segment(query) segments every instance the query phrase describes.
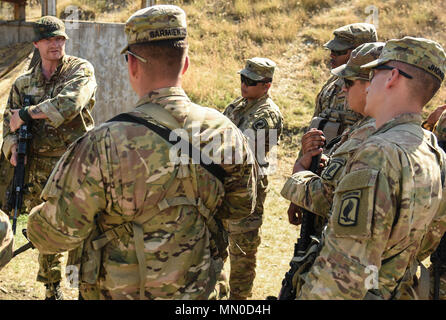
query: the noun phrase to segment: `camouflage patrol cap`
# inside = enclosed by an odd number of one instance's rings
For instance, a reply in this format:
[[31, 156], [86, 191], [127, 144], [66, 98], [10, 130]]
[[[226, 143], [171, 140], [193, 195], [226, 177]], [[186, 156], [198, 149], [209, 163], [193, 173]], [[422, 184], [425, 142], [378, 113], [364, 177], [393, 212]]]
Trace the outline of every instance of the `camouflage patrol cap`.
[[378, 41], [377, 32], [375, 26], [371, 24], [365, 23], [353, 23], [336, 29], [333, 33], [335, 37], [323, 46], [329, 49], [336, 51], [341, 51], [355, 48], [360, 45], [366, 43], [374, 42]]
[[172, 5], [156, 5], [139, 10], [129, 17], [125, 25], [125, 31], [128, 43], [121, 53], [125, 53], [129, 45], [140, 43], [172, 39], [182, 39], [186, 38], [187, 34], [186, 14], [180, 7]]
[[37, 41], [57, 36], [62, 36], [66, 39], [70, 39], [65, 32], [65, 27], [64, 22], [57, 18], [53, 16], [44, 16], [35, 22], [33, 27], [35, 35], [35, 41]]
[[436, 42], [425, 38], [416, 38], [408, 36], [401, 39], [393, 39], [386, 42], [381, 54], [376, 60], [362, 66], [360, 68], [373, 68], [379, 65], [385, 64], [391, 61], [398, 61], [409, 64], [422, 69], [436, 77], [441, 81], [444, 79], [446, 55], [442, 46]]
[[374, 60], [378, 58], [385, 44], [384, 42], [374, 42], [360, 45], [356, 49], [352, 51], [351, 55], [347, 63], [336, 68], [331, 70], [331, 73], [336, 76], [343, 78], [369, 80], [369, 69], [361, 69], [361, 66]]
[[246, 63], [245, 68], [237, 72], [241, 74], [250, 79], [256, 81], [260, 81], [268, 78], [272, 79], [276, 65], [273, 61], [267, 58], [253, 57], [255, 58], [248, 59]]

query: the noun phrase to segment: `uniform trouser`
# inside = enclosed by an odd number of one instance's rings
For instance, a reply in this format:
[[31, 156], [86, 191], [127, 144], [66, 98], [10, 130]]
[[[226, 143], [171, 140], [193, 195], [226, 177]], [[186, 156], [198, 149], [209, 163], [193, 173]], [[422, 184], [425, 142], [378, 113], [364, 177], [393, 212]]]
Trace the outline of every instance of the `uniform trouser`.
[[10, 163], [5, 157], [3, 153], [0, 151], [1, 152], [0, 159], [0, 208], [6, 212], [6, 194], [9, 184], [12, 180], [14, 171], [14, 168]]
[[236, 223], [228, 223], [229, 241], [230, 271], [229, 283], [230, 289], [230, 299], [235, 300], [242, 299], [246, 299], [252, 295], [253, 284], [256, 274], [255, 270], [256, 266], [256, 257], [257, 249], [261, 242], [260, 233], [260, 229], [263, 219], [264, 204], [266, 196], [266, 189], [268, 182], [265, 175], [258, 185], [256, 204], [255, 211], [248, 217], [243, 219]]
[[[40, 196], [49, 177], [59, 158], [60, 157], [49, 157], [35, 156], [31, 158], [28, 168], [27, 178], [28, 184], [27, 193], [24, 198], [24, 206], [27, 212], [29, 213], [33, 207], [42, 203]], [[61, 281], [61, 262], [62, 254], [39, 254], [38, 260], [39, 262], [39, 269], [37, 277], [37, 281], [45, 283], [53, 283]]]

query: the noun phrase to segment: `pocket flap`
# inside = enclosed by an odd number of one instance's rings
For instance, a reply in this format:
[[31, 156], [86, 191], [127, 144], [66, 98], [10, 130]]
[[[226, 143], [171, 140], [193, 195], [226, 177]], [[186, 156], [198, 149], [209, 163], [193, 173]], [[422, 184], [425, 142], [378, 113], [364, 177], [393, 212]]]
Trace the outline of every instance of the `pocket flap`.
[[375, 169], [363, 169], [361, 170], [355, 171], [348, 174], [341, 180], [338, 186], [335, 191], [335, 193], [342, 193], [346, 191], [361, 189], [369, 187], [373, 187], [376, 183], [377, 178], [379, 173], [379, 171]]

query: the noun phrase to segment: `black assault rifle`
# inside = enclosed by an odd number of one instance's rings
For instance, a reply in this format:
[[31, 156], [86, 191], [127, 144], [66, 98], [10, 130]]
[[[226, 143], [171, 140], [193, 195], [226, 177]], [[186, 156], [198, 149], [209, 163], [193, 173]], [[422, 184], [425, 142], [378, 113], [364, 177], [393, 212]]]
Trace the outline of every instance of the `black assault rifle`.
[[[11, 188], [7, 194], [7, 203], [8, 211], [14, 210], [12, 228], [14, 236], [16, 233], [17, 222], [18, 216], [21, 212], [23, 204], [23, 198], [25, 190], [25, 159], [29, 150], [30, 142], [32, 138], [31, 129], [31, 122], [26, 122], [20, 126], [18, 135], [17, 158], [17, 163], [14, 169], [14, 174]], [[30, 241], [28, 243], [13, 252], [13, 257], [29, 249], [34, 247]], [[25, 96], [23, 107], [31, 105], [31, 96]], [[27, 238], [26, 229], [22, 230], [24, 237]]]
[[[16, 235], [16, 227], [18, 215], [21, 213], [23, 203], [23, 199], [25, 184], [25, 159], [29, 148], [29, 144], [32, 137], [30, 127], [30, 122], [26, 122], [20, 126], [18, 135], [17, 158], [17, 163], [14, 169], [14, 174], [11, 188], [8, 192], [8, 209], [10, 210], [14, 208], [13, 222], [12, 226], [13, 234]], [[24, 101], [23, 107], [31, 105], [30, 96], [25, 96]]]
[[[282, 282], [282, 286], [277, 300], [294, 300], [296, 297], [296, 288], [293, 287], [292, 279], [295, 274], [304, 261], [300, 262], [295, 258], [304, 256], [312, 241], [312, 237], [315, 233], [315, 215], [311, 212], [308, 211], [303, 208], [299, 208], [302, 212], [302, 222], [300, 231], [300, 235], [297, 242], [294, 246], [293, 258], [290, 263], [290, 270], [286, 273]], [[320, 161], [322, 153], [313, 157], [309, 170], [315, 173], [318, 171]], [[321, 130], [324, 126], [327, 120], [322, 120], [318, 126], [318, 130]]]

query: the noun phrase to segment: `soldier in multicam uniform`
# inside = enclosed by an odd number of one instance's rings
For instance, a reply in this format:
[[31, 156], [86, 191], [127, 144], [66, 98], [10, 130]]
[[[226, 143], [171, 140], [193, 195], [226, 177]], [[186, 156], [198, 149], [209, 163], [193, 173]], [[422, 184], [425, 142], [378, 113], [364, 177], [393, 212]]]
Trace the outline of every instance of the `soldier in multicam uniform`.
[[247, 136], [261, 169], [261, 176], [258, 180], [256, 209], [252, 215], [240, 221], [228, 223], [230, 262], [230, 299], [235, 300], [246, 299], [252, 295], [253, 284], [255, 277], [256, 257], [257, 249], [261, 242], [261, 238], [259, 233], [263, 218], [264, 204], [268, 182], [267, 176], [269, 164], [267, 158], [270, 149], [277, 145], [283, 128], [283, 118], [279, 108], [273, 101], [268, 93], [271, 85], [276, 64], [269, 59], [256, 57], [247, 60], [245, 68], [238, 72], [241, 76], [241, 96], [228, 105], [223, 113]]
[[[191, 102], [181, 87], [182, 77], [189, 65], [186, 23], [186, 16], [181, 8], [171, 5], [156, 5], [137, 11], [126, 21], [125, 29], [129, 45], [122, 51], [128, 61], [128, 71], [131, 85], [140, 98], [131, 114], [139, 123], [110, 121], [92, 130], [69, 148], [53, 172], [42, 194], [45, 202], [32, 210], [28, 222], [28, 232], [31, 242], [43, 253], [54, 253], [75, 249], [81, 252], [79, 264], [71, 266], [80, 280], [80, 299], [208, 299], [216, 297], [215, 286], [222, 269], [227, 247], [222, 219], [243, 219], [254, 210], [255, 202], [257, 165], [246, 139], [233, 123], [216, 110], [199, 106]], [[188, 140], [193, 136], [191, 144], [222, 170], [225, 176], [209, 170], [209, 163], [191, 161], [191, 155], [182, 154], [179, 163], [176, 147], [158, 132], [163, 128], [173, 130]]]
[[[309, 128], [319, 128], [324, 134], [327, 143], [341, 134], [348, 128], [353, 125], [358, 121], [362, 119], [362, 115], [350, 109], [345, 100], [345, 93], [342, 89], [344, 84], [342, 78], [333, 74], [324, 85], [316, 98], [315, 110]], [[330, 50], [330, 62], [332, 69], [339, 67], [348, 61], [352, 51], [360, 45], [366, 43], [370, 43], [378, 41], [376, 29], [373, 24], [363, 23], [354, 23], [339, 28], [334, 31], [334, 38], [323, 45]], [[291, 203], [288, 210], [288, 217], [301, 215], [300, 211], [297, 206]], [[329, 154], [330, 148], [324, 147], [324, 154]], [[299, 150], [298, 159], [302, 158], [302, 150]], [[321, 122], [325, 124], [320, 126]]]
[[[342, 90], [344, 80], [336, 75], [332, 75], [325, 84], [317, 96], [315, 109], [310, 128], [317, 128], [319, 123], [323, 119], [329, 120], [322, 129], [324, 133], [327, 142], [341, 134], [347, 128], [351, 126], [361, 119], [361, 115], [351, 110], [345, 102], [345, 94]], [[330, 50], [330, 59], [331, 68], [334, 69], [346, 63], [349, 59], [352, 51], [360, 45], [365, 43], [369, 43], [378, 41], [377, 33], [374, 25], [366, 23], [355, 23], [338, 28], [333, 32], [334, 38], [326, 43], [324, 47]]]
[[335, 190], [332, 210], [328, 226], [323, 235], [321, 250], [310, 270], [302, 276], [301, 286], [297, 295], [298, 299], [396, 299], [410, 293], [411, 297], [427, 298], [428, 292], [422, 292], [423, 285], [416, 286], [416, 271], [418, 264], [433, 252], [446, 228], [446, 200], [441, 196], [446, 190], [442, 177], [446, 174], [445, 164], [446, 156], [439, 146], [433, 134], [421, 128], [421, 112], [423, 107], [439, 89], [444, 78], [446, 53], [437, 42], [421, 38], [407, 37], [388, 41], [378, 59], [361, 67], [371, 69], [370, 77], [371, 83], [367, 91], [365, 114], [376, 119], [377, 130], [359, 147], [346, 163], [344, 173]]
[[13, 252], [13, 235], [11, 227], [8, 216], [4, 212], [0, 210], [0, 270], [11, 260]]
[[[322, 151], [325, 141], [322, 131], [313, 129], [306, 133], [302, 139], [303, 156], [295, 165], [293, 176], [288, 179], [281, 192], [282, 196], [302, 208], [319, 216], [315, 221], [315, 236], [321, 237], [322, 229], [326, 225], [333, 202], [333, 193], [341, 177], [344, 166], [360, 144], [376, 130], [374, 119], [365, 116], [364, 111], [366, 100], [366, 89], [369, 84], [369, 72], [359, 67], [378, 58], [385, 43], [380, 42], [362, 44], [353, 51], [350, 58], [346, 64], [332, 70], [332, 74], [342, 79], [344, 83], [343, 91], [346, 92], [346, 100], [352, 110], [364, 116], [361, 120], [347, 130], [339, 137], [339, 141], [332, 147], [328, 155], [327, 165], [322, 171], [320, 176], [315, 173], [308, 171], [312, 158]], [[301, 217], [289, 216], [290, 223], [298, 225]]]
[[[18, 78], [13, 84], [5, 112], [3, 127], [4, 144], [2, 149], [6, 158], [15, 166], [17, 157], [16, 149], [17, 143], [17, 131], [24, 121], [32, 120], [32, 135], [31, 150], [27, 157], [27, 191], [24, 198], [24, 206], [28, 212], [35, 206], [41, 203], [40, 195], [51, 172], [62, 154], [66, 151], [68, 146], [86, 132], [94, 127], [94, 122], [90, 113], [95, 102], [96, 83], [93, 66], [86, 60], [71, 56], [65, 55], [65, 42], [68, 38], [62, 21], [54, 17], [46, 16], [37, 21], [34, 28], [36, 36], [34, 45], [39, 51], [41, 58], [41, 62]], [[60, 254], [43, 255], [39, 254], [39, 269], [37, 280], [46, 284], [46, 299], [62, 299], [62, 293], [59, 286], [61, 278]], [[31, 106], [23, 106], [26, 96], [30, 98]]]

